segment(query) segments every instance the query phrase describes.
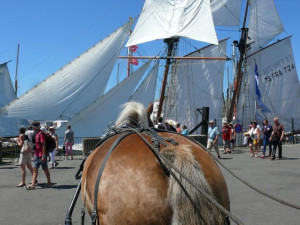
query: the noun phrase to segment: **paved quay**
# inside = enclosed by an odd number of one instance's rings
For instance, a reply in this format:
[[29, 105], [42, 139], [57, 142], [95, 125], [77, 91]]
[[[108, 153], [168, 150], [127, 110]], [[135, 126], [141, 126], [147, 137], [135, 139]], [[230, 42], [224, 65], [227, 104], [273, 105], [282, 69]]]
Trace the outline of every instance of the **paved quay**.
[[[51, 225], [55, 225], [64, 224], [66, 213], [78, 182], [74, 177], [83, 156], [77, 156], [72, 160], [68, 160], [58, 159], [59, 164], [57, 168], [50, 170], [52, 181], [55, 185], [51, 188], [42, 187], [46, 183], [46, 179], [41, 167], [39, 171], [38, 184], [35, 190], [27, 190], [24, 188], [17, 188], [16, 186], [20, 181], [20, 169], [16, 162], [11, 163], [7, 162], [0, 165], [0, 225], [7, 225], [17, 224], [24, 225], [36, 225], [40, 224]], [[268, 159], [250, 158], [250, 156], [248, 148], [238, 148], [234, 153], [225, 155], [221, 153], [222, 161], [228, 168], [251, 184], [268, 193], [296, 205], [300, 205], [300, 144], [296, 145], [283, 145], [283, 160], [278, 160], [272, 161]], [[274, 225], [278, 224], [293, 225], [300, 224], [300, 211], [281, 204], [273, 200], [259, 194], [239, 181], [226, 171], [220, 167], [226, 180], [229, 191], [231, 203], [231, 212], [242, 221], [246, 224], [267, 225]], [[73, 224], [80, 224], [80, 214], [82, 205], [81, 198], [79, 198], [72, 217]], [[85, 224], [89, 224], [89, 215], [86, 215]], [[31, 175], [29, 174], [26, 180], [28, 184], [31, 180]]]

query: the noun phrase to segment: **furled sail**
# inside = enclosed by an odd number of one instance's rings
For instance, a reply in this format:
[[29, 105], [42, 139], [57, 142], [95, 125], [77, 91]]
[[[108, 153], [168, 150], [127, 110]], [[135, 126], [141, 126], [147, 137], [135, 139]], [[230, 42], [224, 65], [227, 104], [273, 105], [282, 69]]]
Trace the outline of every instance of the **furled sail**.
[[134, 45], [159, 39], [162, 39], [174, 37], [183, 37], [214, 44], [218, 44], [210, 6], [210, 0], [191, 0], [187, 1], [177, 0], [146, 0], [142, 12], [131, 36], [126, 46], [130, 46]]
[[[222, 109], [223, 79], [225, 60], [179, 60], [173, 68], [169, 84], [164, 110], [164, 119], [172, 119], [183, 124], [187, 125], [189, 129], [193, 128], [200, 122], [201, 116], [197, 110], [198, 109], [204, 107], [210, 107], [210, 119], [222, 119]], [[224, 57], [226, 49], [226, 40], [220, 41], [219, 46], [211, 45], [196, 51], [187, 56], [202, 57], [204, 56], [209, 57]]]
[[238, 26], [240, 21], [240, 14], [241, 10], [242, 0], [211, 0], [211, 7], [213, 19], [215, 26]]
[[16, 97], [12, 83], [7, 65], [7, 63], [2, 63], [4, 64], [0, 64], [0, 108], [4, 106], [14, 100]]
[[[293, 117], [295, 124], [295, 129], [300, 129], [300, 86], [291, 45], [291, 38], [289, 37], [271, 45], [252, 55], [247, 59], [246, 76], [251, 77], [250, 82], [249, 89], [253, 93], [249, 95], [249, 101], [255, 102], [254, 74], [255, 62], [256, 62], [260, 76], [260, 86], [261, 98], [264, 104], [270, 109], [271, 113], [259, 113], [270, 120], [271, 122], [274, 117], [278, 117], [280, 122], [284, 125], [285, 130], [291, 130], [291, 122]], [[255, 116], [253, 108], [252, 107], [252, 112]]]
[[272, 40], [285, 30], [284, 29], [274, 3], [273, 0], [251, 0], [250, 3], [251, 11], [249, 19], [249, 23], [248, 27], [249, 27], [248, 35], [250, 39], [247, 43], [252, 43], [250, 53], [252, 53], [260, 48], [264, 47]]
[[[119, 109], [120, 105], [121, 105], [128, 101], [135, 88], [149, 66], [150, 61], [142, 66], [129, 77], [124, 80], [116, 86], [106, 93], [100, 97], [92, 104], [81, 112], [75, 116], [67, 123], [71, 125], [76, 136], [81, 137], [97, 137], [101, 136], [107, 127], [109, 122], [115, 122], [117, 116], [120, 110]], [[63, 136], [64, 132], [66, 129], [66, 125], [64, 125], [58, 129], [56, 133], [60, 136]]]

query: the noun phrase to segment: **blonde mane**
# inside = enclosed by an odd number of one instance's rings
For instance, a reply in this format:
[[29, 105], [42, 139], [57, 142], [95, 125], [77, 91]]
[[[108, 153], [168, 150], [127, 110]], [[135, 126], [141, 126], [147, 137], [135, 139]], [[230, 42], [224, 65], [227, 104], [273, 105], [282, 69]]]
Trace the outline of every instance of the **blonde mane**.
[[118, 126], [127, 122], [128, 122], [128, 118], [130, 117], [135, 119], [137, 123], [140, 122], [142, 122], [145, 126], [149, 126], [149, 123], [148, 123], [146, 111], [143, 105], [143, 104], [136, 102], [127, 102], [121, 106], [122, 110], [119, 115], [115, 123], [116, 125], [117, 126]]

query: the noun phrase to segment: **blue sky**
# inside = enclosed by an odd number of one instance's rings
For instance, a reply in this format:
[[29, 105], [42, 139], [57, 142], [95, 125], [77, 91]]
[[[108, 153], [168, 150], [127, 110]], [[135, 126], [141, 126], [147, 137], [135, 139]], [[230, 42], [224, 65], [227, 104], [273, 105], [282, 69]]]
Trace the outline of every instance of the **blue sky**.
[[[1, 23], [0, 46], [0, 63], [12, 60], [8, 65], [13, 82], [14, 81], [16, 62], [17, 44], [20, 43], [19, 72], [18, 71], [20, 89], [18, 95], [19, 96], [43, 80], [76, 57], [113, 31], [128, 21], [128, 16], [135, 17], [139, 14], [144, 2], [141, 0], [115, 0], [107, 1], [87, 0], [83, 1], [75, 0], [54, 0], [50, 1], [32, 0], [11, 0], [1, 2], [1, 8], [0, 19]], [[300, 20], [300, 15], [298, 11], [300, 7], [299, 1], [285, 0], [274, 0], [286, 31], [278, 37], [282, 38], [289, 35], [293, 35], [292, 41], [294, 54], [296, 63], [296, 67], [300, 67], [300, 31], [297, 24]], [[139, 49], [146, 55], [152, 55], [157, 53], [159, 49], [154, 49], [153, 46], [161, 47], [161, 42], [158, 43], [141, 45]], [[230, 33], [226, 31], [221, 31], [219, 38], [232, 37], [228, 43], [239, 37], [239, 32]], [[196, 47], [202, 47], [204, 43], [196, 43]]]

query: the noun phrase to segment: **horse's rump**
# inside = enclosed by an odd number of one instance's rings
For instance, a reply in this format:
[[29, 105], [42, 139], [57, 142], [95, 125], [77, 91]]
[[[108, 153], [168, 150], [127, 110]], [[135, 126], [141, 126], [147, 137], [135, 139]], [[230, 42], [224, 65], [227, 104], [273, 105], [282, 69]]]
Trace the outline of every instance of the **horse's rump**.
[[[124, 139], [113, 151], [104, 170], [99, 186], [97, 203], [98, 213], [98, 217], [102, 224], [170, 224], [173, 214], [173, 224], [181, 224], [175, 221], [173, 213], [177, 214], [183, 211], [172, 206], [177, 199], [168, 198], [168, 191], [169, 184], [173, 185], [162, 169], [156, 158], [150, 149], [137, 134], [132, 134]], [[162, 132], [160, 135], [174, 139], [180, 144], [176, 147], [170, 144], [167, 148], [161, 146], [162, 153], [167, 156], [181, 159], [185, 162], [182, 165], [196, 161], [196, 173], [201, 172], [205, 180], [199, 178], [204, 185], [210, 190], [220, 204], [229, 210], [229, 201], [227, 187], [222, 174], [215, 162], [212, 159], [203, 149], [192, 141], [180, 135], [173, 133]], [[111, 146], [121, 134], [119, 134], [110, 138], [99, 147], [92, 152], [85, 164], [82, 180], [82, 198], [90, 214], [93, 207], [95, 182], [97, 178], [98, 171], [105, 156]], [[225, 214], [220, 218], [220, 212], [212, 212], [216, 209], [210, 205], [203, 205], [201, 197], [201, 207], [208, 207], [205, 212], [210, 212], [215, 218], [210, 218], [212, 224], [218, 224], [221, 219], [224, 221]], [[151, 141], [148, 135], [142, 134], [150, 143]], [[199, 199], [195, 202], [200, 205]], [[186, 155], [191, 153], [191, 157]], [[173, 192], [169, 189], [169, 194]], [[199, 222], [194, 224], [203, 224]]]

